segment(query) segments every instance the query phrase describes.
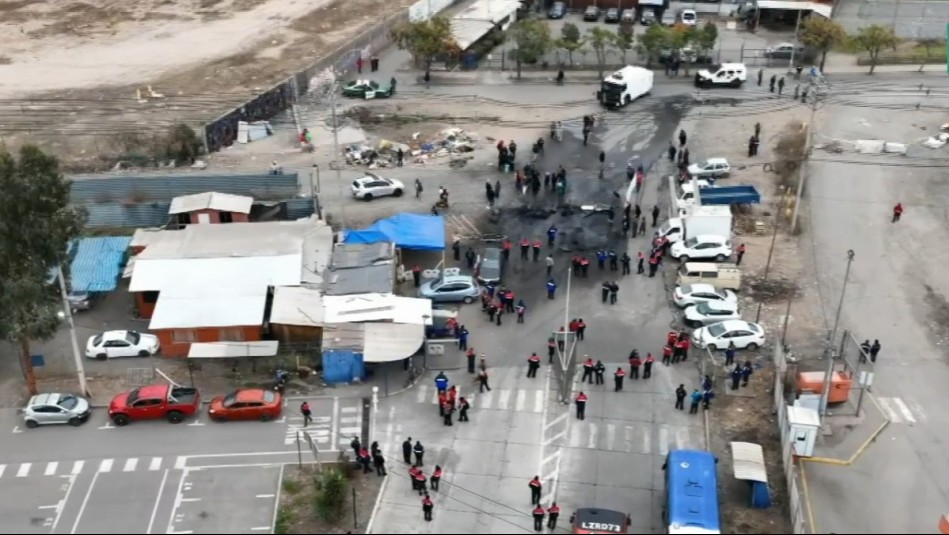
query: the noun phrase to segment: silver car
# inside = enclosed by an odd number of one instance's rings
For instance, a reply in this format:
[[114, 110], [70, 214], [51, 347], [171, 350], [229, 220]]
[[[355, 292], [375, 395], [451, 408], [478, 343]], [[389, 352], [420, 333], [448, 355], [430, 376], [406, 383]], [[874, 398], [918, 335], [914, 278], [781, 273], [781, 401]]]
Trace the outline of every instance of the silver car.
[[478, 259], [476, 269], [476, 274], [478, 281], [485, 284], [500, 282], [504, 266], [502, 252], [500, 248], [494, 247], [488, 247]]
[[74, 426], [78, 426], [87, 421], [91, 413], [88, 401], [81, 397], [69, 394], [45, 393], [32, 396], [25, 407], [21, 411], [26, 427], [32, 429], [41, 425], [62, 424], [68, 424]]
[[427, 298], [435, 302], [459, 302], [470, 303], [479, 297], [481, 290], [474, 277], [462, 275], [447, 276], [422, 284], [418, 291], [418, 297], [423, 298]]

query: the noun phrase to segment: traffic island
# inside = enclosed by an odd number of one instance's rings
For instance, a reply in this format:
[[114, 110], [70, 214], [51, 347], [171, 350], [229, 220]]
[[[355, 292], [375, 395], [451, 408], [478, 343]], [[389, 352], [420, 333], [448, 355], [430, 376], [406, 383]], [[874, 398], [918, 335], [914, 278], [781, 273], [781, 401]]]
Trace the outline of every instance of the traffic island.
[[273, 534], [349, 533], [365, 533], [385, 479], [376, 475], [375, 471], [365, 473], [352, 462], [314, 464], [286, 465], [283, 470]]

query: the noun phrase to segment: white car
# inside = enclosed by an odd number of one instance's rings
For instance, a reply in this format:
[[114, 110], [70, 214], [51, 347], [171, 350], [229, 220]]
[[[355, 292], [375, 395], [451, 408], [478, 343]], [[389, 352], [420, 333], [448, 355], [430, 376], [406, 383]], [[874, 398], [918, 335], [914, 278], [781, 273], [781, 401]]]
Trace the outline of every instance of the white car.
[[109, 358], [132, 357], [147, 357], [157, 354], [161, 348], [158, 337], [154, 335], [139, 333], [135, 331], [117, 330], [115, 331], [107, 331], [89, 338], [86, 347], [86, 357], [104, 360]]
[[687, 262], [693, 259], [713, 259], [717, 262], [721, 262], [728, 258], [732, 255], [732, 248], [730, 240], [720, 236], [712, 235], [697, 235], [682, 241], [676, 242], [671, 245], [670, 252], [671, 256], [683, 262]]
[[699, 303], [708, 302], [716, 302], [733, 305], [737, 308], [738, 299], [736, 294], [730, 290], [719, 289], [709, 284], [702, 283], [682, 285], [676, 288], [673, 293], [673, 300], [675, 304], [681, 308], [690, 307]]
[[695, 26], [697, 23], [697, 14], [695, 10], [691, 9], [683, 9], [680, 13], [680, 21], [683, 25], [690, 26]]
[[692, 343], [695, 347], [708, 349], [714, 351], [720, 349], [727, 349], [732, 342], [736, 349], [746, 349], [754, 351], [765, 344], [764, 330], [760, 325], [742, 320], [728, 320], [697, 329], [692, 334]]
[[688, 166], [687, 170], [690, 175], [699, 178], [716, 178], [727, 177], [730, 173], [730, 165], [725, 158], [710, 158], [703, 161], [692, 164]]
[[351, 188], [353, 197], [363, 200], [369, 201], [376, 197], [389, 196], [399, 197], [404, 193], [405, 187], [403, 183], [394, 179], [390, 179], [371, 173], [366, 173], [366, 175], [353, 181]]
[[712, 324], [723, 321], [740, 319], [737, 302], [715, 301], [699, 301], [694, 306], [690, 306], [685, 309], [685, 320], [687, 325], [699, 327]]

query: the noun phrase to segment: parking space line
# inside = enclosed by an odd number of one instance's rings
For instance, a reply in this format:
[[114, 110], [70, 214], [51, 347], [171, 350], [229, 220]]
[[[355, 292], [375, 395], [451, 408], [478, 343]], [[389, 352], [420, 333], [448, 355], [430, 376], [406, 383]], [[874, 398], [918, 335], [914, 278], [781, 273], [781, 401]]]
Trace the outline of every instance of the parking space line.
[[338, 443], [338, 418], [340, 413], [339, 408], [339, 398], [334, 396], [333, 405], [332, 419], [331, 432], [331, 439], [330, 443], [335, 447]]
[[74, 535], [77, 531], [86, 507], [91, 496], [98, 477], [100, 473], [96, 472], [93, 476], [84, 498], [76, 515], [76, 518], [70, 533]]
[[123, 468], [123, 472], [130, 472], [135, 471], [138, 462], [138, 458], [130, 458], [126, 460]]
[[72, 476], [62, 476], [68, 479], [67, 489], [63, 498], [58, 505], [54, 519], [51, 526], [50, 533], [55, 533], [66, 505], [71, 495], [77, 477], [70, 475]]
[[270, 526], [265, 526], [263, 527], [254, 527], [250, 529], [253, 531], [268, 531], [272, 529]]
[[31, 463], [22, 463], [19, 468], [17, 472], [16, 477], [21, 478], [27, 477], [29, 473], [31, 467]]
[[261, 499], [274, 498], [275, 496], [275, 494], [260, 494], [256, 495], [256, 498], [263, 498]]
[[71, 471], [71, 475], [78, 475], [82, 470], [84, 466], [85, 461], [79, 460], [74, 462]]
[[114, 459], [103, 459], [99, 465], [98, 472], [107, 473], [111, 471], [114, 463]]
[[7, 464], [0, 464], [0, 477], [2, 477], [6, 469]]
[[[150, 535], [151, 533], [161, 500], [167, 480], [169, 469], [165, 469], [163, 475], [150, 518], [146, 532], [146, 535]], [[161, 458], [154, 458], [157, 459]]]
[[149, 471], [156, 471], [160, 470], [162, 462], [162, 458], [160, 457], [153, 457], [151, 460], [149, 467]]
[[56, 471], [58, 467], [58, 462], [49, 462], [46, 467], [44, 474], [46, 476], [50, 476], [55, 475]]

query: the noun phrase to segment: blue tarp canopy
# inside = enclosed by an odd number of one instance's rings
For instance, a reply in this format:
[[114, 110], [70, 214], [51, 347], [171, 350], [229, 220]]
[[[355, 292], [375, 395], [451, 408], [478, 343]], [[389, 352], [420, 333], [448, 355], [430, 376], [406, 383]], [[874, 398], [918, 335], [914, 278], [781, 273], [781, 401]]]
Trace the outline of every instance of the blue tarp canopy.
[[115, 290], [126, 259], [126, 255], [132, 238], [128, 236], [122, 237], [105, 237], [85, 238], [77, 240], [75, 244], [76, 250], [70, 266], [70, 287], [73, 292], [105, 292]]
[[379, 220], [370, 227], [360, 230], [349, 230], [345, 232], [344, 243], [365, 244], [383, 242], [392, 242], [399, 248], [414, 250], [443, 250], [445, 246], [445, 231], [444, 218], [440, 216], [401, 213], [386, 219]]

